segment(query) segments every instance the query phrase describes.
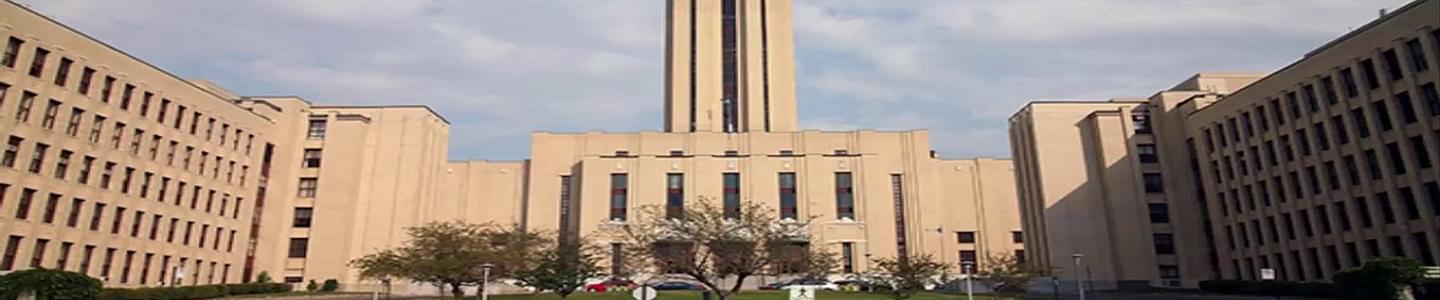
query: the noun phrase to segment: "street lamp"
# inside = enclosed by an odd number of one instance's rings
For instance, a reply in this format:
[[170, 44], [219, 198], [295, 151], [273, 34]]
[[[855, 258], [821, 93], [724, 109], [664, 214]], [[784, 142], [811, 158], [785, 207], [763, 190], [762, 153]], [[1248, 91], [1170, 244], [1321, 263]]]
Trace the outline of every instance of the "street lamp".
[[1075, 267], [1074, 271], [1079, 293], [1079, 300], [1085, 300], [1086, 298], [1085, 284], [1081, 276], [1082, 265], [1082, 261], [1083, 255], [1079, 253], [1072, 254]]
[[479, 266], [482, 270], [482, 277], [481, 292], [480, 290], [482, 300], [488, 300], [488, 276], [491, 269], [495, 267], [495, 265], [488, 263], [484, 263]]
[[975, 263], [970, 261], [961, 261], [962, 271], [965, 275], [966, 279], [966, 292], [968, 300], [973, 300], [973, 283], [974, 269]]

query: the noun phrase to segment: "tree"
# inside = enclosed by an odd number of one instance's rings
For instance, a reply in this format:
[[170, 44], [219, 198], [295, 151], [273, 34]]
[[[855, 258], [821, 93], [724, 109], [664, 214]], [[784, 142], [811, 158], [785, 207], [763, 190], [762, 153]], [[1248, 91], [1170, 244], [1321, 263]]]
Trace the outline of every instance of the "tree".
[[261, 271], [257, 276], [256, 281], [256, 283], [271, 283], [272, 279], [269, 274], [265, 271]]
[[537, 262], [528, 268], [514, 272], [514, 278], [528, 286], [533, 287], [540, 291], [552, 291], [563, 299], [585, 285], [586, 281], [602, 274], [601, 269], [598, 265], [597, 248], [581, 240], [579, 241], [564, 241], [556, 243], [540, 252], [537, 258]]
[[1001, 254], [989, 256], [974, 270], [976, 277], [983, 279], [991, 289], [998, 291], [1023, 293], [1031, 282], [1036, 279], [1051, 274], [1047, 269], [1023, 262], [1019, 256]]
[[943, 264], [936, 262], [933, 256], [928, 254], [921, 255], [902, 255], [896, 258], [882, 258], [874, 260], [874, 268], [865, 275], [867, 281], [880, 287], [879, 291], [886, 293], [890, 298], [898, 300], [906, 299], [925, 289], [925, 286], [945, 268]]
[[[666, 209], [656, 206], [644, 207], [629, 223], [613, 225], [614, 234], [622, 243], [628, 265], [648, 267], [665, 274], [675, 274], [697, 282], [723, 300], [739, 292], [745, 280], [770, 268], [795, 263], [794, 251], [804, 251], [809, 245], [809, 232], [808, 221], [779, 221], [773, 209], [754, 203], [745, 202], [728, 210], [715, 205], [708, 197], [699, 197], [698, 201], [690, 202], [682, 209]], [[724, 280], [733, 280], [729, 286], [722, 286]]]
[[1413, 259], [1401, 257], [1381, 257], [1366, 262], [1363, 266], [1342, 271], [1336, 274], [1332, 279], [1335, 284], [1339, 286], [1345, 299], [1400, 299], [1400, 295], [1409, 288], [1419, 284], [1424, 280], [1424, 271], [1421, 264]]
[[336, 292], [339, 288], [339, 283], [337, 279], [332, 279], [325, 280], [320, 289], [323, 292]]
[[36, 299], [67, 300], [94, 299], [98, 297], [102, 286], [100, 281], [83, 274], [58, 270], [32, 269], [9, 273], [0, 277], [0, 299], [17, 299], [22, 293], [31, 292]]
[[308, 284], [306, 286], [306, 290], [309, 292], [316, 292], [319, 288], [319, 284], [312, 279], [313, 280], [309, 280]]
[[406, 228], [409, 239], [402, 246], [373, 253], [351, 261], [351, 266], [359, 269], [362, 278], [372, 279], [399, 278], [434, 284], [441, 288], [448, 287], [457, 298], [464, 295], [463, 287], [481, 285], [483, 264], [491, 264], [490, 279], [505, 278], [511, 271], [525, 268], [534, 261], [534, 252], [547, 242], [540, 234], [515, 226], [496, 226], [492, 224], [475, 224], [454, 221], [450, 222], [434, 222], [415, 227]]

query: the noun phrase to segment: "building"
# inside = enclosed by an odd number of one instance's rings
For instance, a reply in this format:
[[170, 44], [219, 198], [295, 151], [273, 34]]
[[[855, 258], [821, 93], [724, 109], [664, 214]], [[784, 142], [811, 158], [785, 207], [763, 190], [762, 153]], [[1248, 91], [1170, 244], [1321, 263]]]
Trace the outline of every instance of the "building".
[[449, 122], [424, 106], [352, 106], [316, 104], [297, 96], [243, 96], [208, 81], [181, 79], [8, 0], [0, 8], [0, 38], [9, 40], [0, 72], [0, 114], [0, 128], [10, 143], [0, 173], [0, 233], [8, 238], [0, 271], [42, 267], [77, 271], [105, 279], [107, 286], [155, 286], [179, 272], [187, 276], [181, 285], [250, 281], [262, 272], [289, 283], [338, 279], [347, 290], [370, 290], [377, 284], [360, 279], [348, 261], [405, 242], [404, 228], [434, 221], [458, 220], [510, 224], [574, 235], [589, 235], [626, 220], [643, 206], [680, 206], [707, 198], [725, 206], [752, 200], [775, 208], [782, 218], [813, 218], [814, 247], [824, 247], [842, 256], [841, 274], [864, 272], [872, 258], [931, 253], [957, 273], [961, 261], [979, 262], [996, 255], [1024, 255], [1011, 164], [1006, 158], [940, 159], [930, 148], [929, 131], [803, 131], [797, 126], [791, 3], [787, 0], [669, 0], [665, 121], [662, 132], [533, 133], [531, 159], [512, 161], [448, 161]]
[[1304, 58], [1249, 85], [1190, 115], [1187, 124], [1189, 136], [1196, 141], [1196, 154], [1207, 195], [1214, 195], [1208, 204], [1222, 278], [1256, 279], [1260, 269], [1275, 269], [1279, 279], [1294, 281], [1326, 280], [1336, 272], [1377, 256], [1405, 256], [1433, 267], [1440, 264], [1440, 169], [1434, 166], [1440, 149], [1440, 70], [1440, 0], [1418, 0], [1306, 54]]
[[1159, 287], [1195, 287], [1199, 281], [1213, 279], [1258, 279], [1259, 268], [1276, 268], [1282, 280], [1316, 281], [1375, 256], [1406, 256], [1436, 266], [1436, 214], [1440, 214], [1440, 191], [1435, 188], [1437, 169], [1431, 166], [1440, 137], [1440, 98], [1434, 90], [1439, 77], [1433, 69], [1440, 58], [1440, 0], [1418, 0], [1317, 49], [1292, 65], [1270, 74], [1199, 74], [1148, 98], [1095, 101], [1033, 101], [1010, 119], [1021, 210], [1031, 260], [1053, 268], [1070, 290], [1078, 279], [1099, 290]]

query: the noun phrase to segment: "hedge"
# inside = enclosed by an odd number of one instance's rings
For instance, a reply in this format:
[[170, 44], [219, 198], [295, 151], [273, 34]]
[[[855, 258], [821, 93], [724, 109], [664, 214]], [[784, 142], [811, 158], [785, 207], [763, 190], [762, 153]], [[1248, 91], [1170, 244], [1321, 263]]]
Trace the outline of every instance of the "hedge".
[[19, 298], [20, 293], [30, 292], [40, 299], [67, 300], [74, 299], [78, 300], [95, 298], [102, 285], [100, 281], [78, 273], [56, 270], [33, 269], [14, 272], [0, 277], [0, 299], [6, 300]]
[[1272, 296], [1276, 295], [1283, 296], [1293, 296], [1317, 298], [1336, 298], [1340, 295], [1338, 286], [1330, 283], [1310, 283], [1275, 281], [1214, 280], [1208, 280], [1199, 282], [1200, 289], [1209, 292], [1225, 294]]
[[280, 283], [249, 283], [243, 284], [208, 285], [195, 286], [124, 289], [115, 288], [102, 290], [98, 299], [105, 300], [139, 300], [143, 299], [168, 300], [183, 300], [219, 298], [231, 295], [238, 295], [282, 293], [291, 291], [291, 285]]

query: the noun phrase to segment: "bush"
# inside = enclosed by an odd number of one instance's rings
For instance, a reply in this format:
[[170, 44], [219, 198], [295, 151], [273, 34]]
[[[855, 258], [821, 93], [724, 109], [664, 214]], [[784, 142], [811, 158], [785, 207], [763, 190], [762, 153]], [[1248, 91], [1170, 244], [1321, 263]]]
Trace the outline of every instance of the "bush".
[[0, 299], [17, 299], [20, 293], [28, 291], [33, 293], [39, 299], [67, 300], [72, 299], [92, 299], [98, 296], [102, 285], [100, 281], [78, 273], [54, 270], [33, 269], [31, 270], [17, 271], [0, 277]]
[[98, 299], [107, 300], [151, 300], [182, 300], [219, 298], [229, 295], [239, 295], [262, 294], [290, 292], [291, 288], [288, 284], [278, 283], [250, 283], [244, 284], [207, 285], [197, 286], [151, 288], [121, 289], [116, 288], [106, 289], [100, 292]]
[[318, 290], [319, 289], [319, 285], [313, 280], [309, 280], [308, 284], [306, 286], [306, 290], [309, 292], [314, 292]]
[[1326, 283], [1306, 283], [1275, 281], [1215, 280], [1209, 280], [1199, 282], [1200, 289], [1209, 292], [1225, 294], [1272, 296], [1272, 295], [1287, 296], [1296, 296], [1318, 298], [1335, 298], [1339, 291], [1337, 285]]
[[339, 285], [338, 280], [334, 279], [328, 279], [324, 281], [324, 282], [320, 290], [323, 292], [334, 292], [339, 289]]
[[1347, 269], [1336, 274], [1332, 280], [1341, 287], [1345, 299], [1397, 299], [1404, 287], [1412, 287], [1420, 285], [1423, 279], [1424, 271], [1421, 264], [1413, 259], [1400, 257], [1383, 257], [1366, 262], [1361, 268]]

